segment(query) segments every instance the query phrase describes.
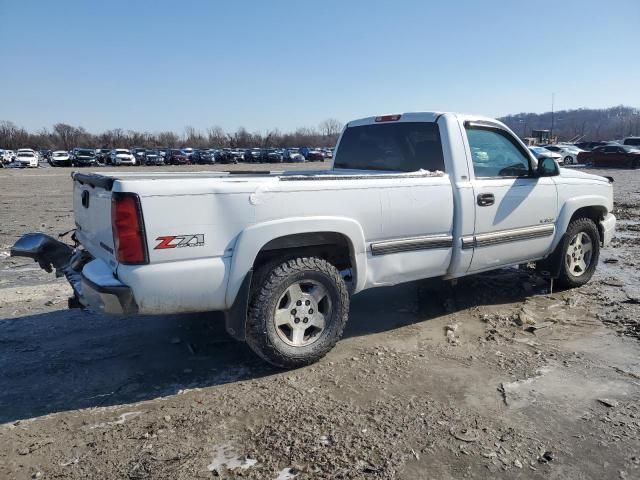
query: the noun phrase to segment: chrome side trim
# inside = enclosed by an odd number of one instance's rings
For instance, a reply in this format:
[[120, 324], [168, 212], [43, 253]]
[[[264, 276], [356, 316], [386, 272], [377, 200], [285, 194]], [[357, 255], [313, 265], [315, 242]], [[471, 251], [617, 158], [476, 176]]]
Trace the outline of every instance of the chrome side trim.
[[472, 235], [468, 236], [466, 236], [462, 237], [462, 249], [465, 249], [474, 248], [475, 242], [475, 237]]
[[371, 243], [371, 251], [374, 256], [411, 251], [431, 249], [450, 248], [453, 246], [453, 237], [449, 235], [433, 235], [431, 236], [417, 237]]
[[463, 237], [462, 244], [463, 249], [484, 247], [519, 241], [546, 237], [555, 234], [555, 224], [544, 224], [533, 226], [499, 231], [472, 236]]

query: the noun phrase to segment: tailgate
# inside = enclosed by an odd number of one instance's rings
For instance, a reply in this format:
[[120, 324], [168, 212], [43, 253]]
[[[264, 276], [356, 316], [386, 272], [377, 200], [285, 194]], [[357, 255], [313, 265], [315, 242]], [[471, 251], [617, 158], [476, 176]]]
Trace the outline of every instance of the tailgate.
[[114, 243], [111, 222], [111, 187], [114, 179], [100, 175], [92, 174], [73, 173], [74, 182], [73, 203], [77, 239], [94, 257], [103, 259], [115, 269], [117, 264], [114, 254]]

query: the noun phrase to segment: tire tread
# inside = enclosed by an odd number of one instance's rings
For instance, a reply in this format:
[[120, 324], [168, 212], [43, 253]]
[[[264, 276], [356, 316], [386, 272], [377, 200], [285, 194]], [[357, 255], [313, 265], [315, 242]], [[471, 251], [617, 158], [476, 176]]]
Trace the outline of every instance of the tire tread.
[[[258, 269], [254, 278], [246, 325], [246, 340], [251, 349], [261, 358], [275, 366], [282, 368], [298, 368], [316, 362], [332, 349], [343, 334], [347, 319], [350, 299], [348, 289], [337, 268], [325, 260], [317, 257], [298, 257], [283, 261], [282, 259], [271, 262]], [[334, 306], [340, 310], [335, 332], [321, 347], [299, 355], [284, 355], [270, 339], [266, 329], [266, 322], [270, 321], [269, 314], [264, 308], [277, 293], [278, 288], [291, 276], [306, 271], [315, 271], [323, 273], [334, 283], [338, 292], [340, 305]]]

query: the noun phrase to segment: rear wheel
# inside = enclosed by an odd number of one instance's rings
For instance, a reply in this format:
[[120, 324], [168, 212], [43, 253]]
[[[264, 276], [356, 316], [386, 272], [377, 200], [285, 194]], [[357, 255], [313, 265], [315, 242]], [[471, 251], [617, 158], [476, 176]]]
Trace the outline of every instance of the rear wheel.
[[346, 284], [337, 269], [325, 260], [314, 257], [300, 257], [275, 265], [267, 265], [256, 272], [247, 316], [246, 335], [247, 342], [254, 352], [271, 364], [281, 368], [296, 368], [316, 362], [332, 349], [341, 336], [348, 317], [349, 303], [349, 294]]
[[596, 225], [591, 219], [585, 218], [580, 218], [571, 222], [568, 227], [563, 240], [561, 259], [562, 263], [558, 280], [560, 286], [566, 288], [573, 288], [581, 286], [587, 283], [594, 274], [599, 258], [600, 240]]
[[571, 156], [565, 156], [563, 160], [563, 164], [566, 165], [568, 165], [573, 164], [573, 160]]

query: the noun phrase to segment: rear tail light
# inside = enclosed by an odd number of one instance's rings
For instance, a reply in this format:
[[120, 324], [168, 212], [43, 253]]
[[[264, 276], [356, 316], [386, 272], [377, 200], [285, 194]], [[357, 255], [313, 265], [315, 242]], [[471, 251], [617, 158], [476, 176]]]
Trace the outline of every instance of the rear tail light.
[[391, 115], [387, 115], [379, 116], [375, 118], [375, 122], [379, 122], [396, 121], [400, 119], [402, 115], [398, 114], [395, 114]]
[[131, 265], [144, 264], [148, 264], [148, 252], [144, 228], [144, 224], [140, 202], [138, 195], [131, 193], [114, 192], [112, 196], [112, 206], [111, 213], [113, 234], [116, 257], [120, 263]]

